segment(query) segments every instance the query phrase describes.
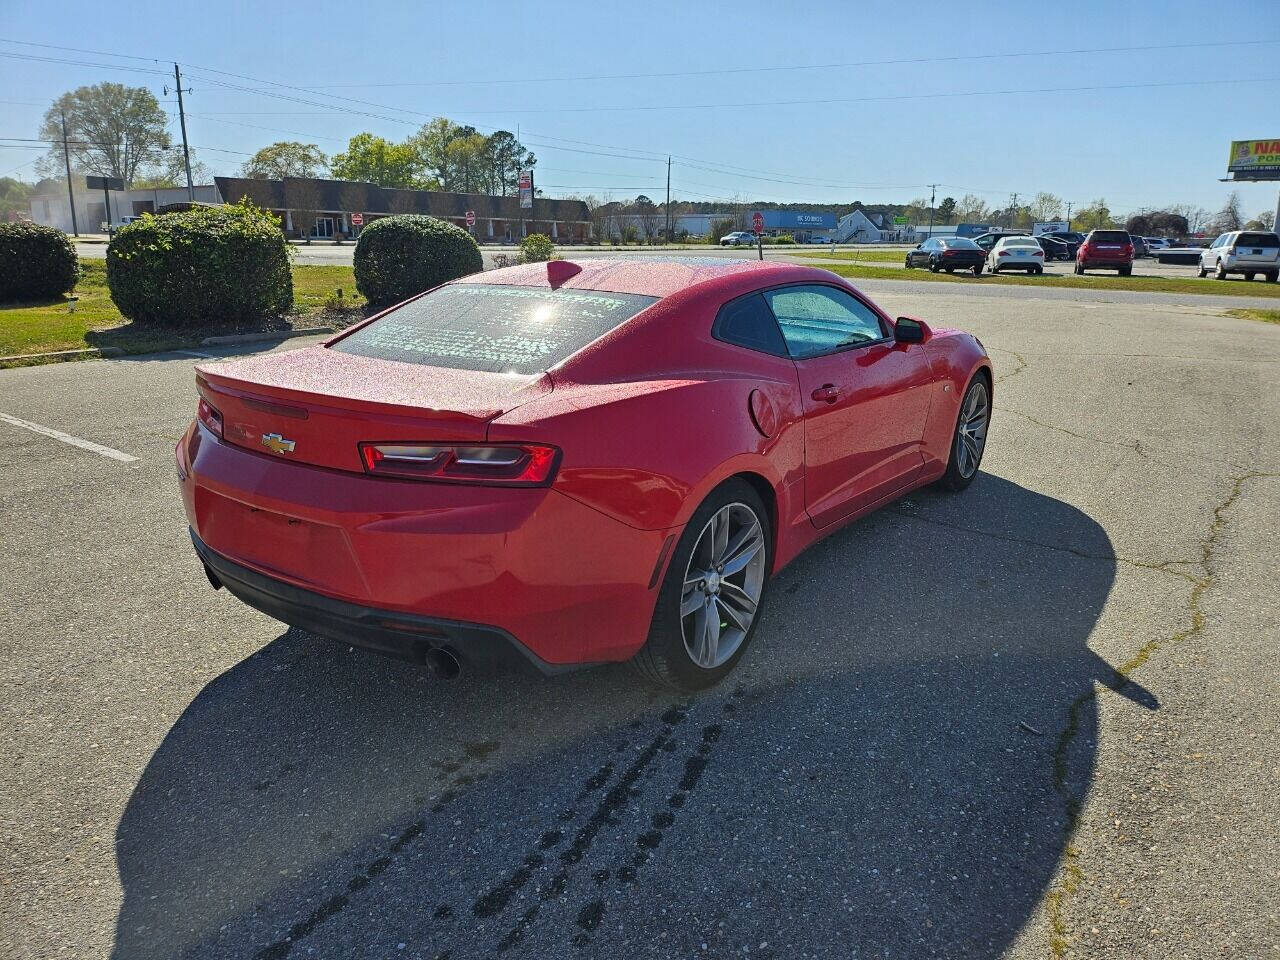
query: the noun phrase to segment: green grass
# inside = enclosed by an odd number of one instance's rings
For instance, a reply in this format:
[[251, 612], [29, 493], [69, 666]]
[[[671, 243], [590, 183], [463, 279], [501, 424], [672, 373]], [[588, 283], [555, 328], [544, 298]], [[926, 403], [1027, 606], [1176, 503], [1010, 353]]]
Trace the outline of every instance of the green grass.
[[829, 260], [876, 263], [883, 262], [899, 263], [905, 260], [906, 250], [869, 249], [857, 251], [834, 251], [823, 253], [806, 249], [793, 255], [806, 259]]
[[[206, 336], [236, 331], [206, 328], [153, 329], [125, 320], [111, 301], [106, 283], [104, 260], [81, 259], [82, 276], [75, 290], [74, 312], [70, 298], [31, 304], [0, 306], [0, 358], [16, 355], [91, 348], [117, 348], [129, 354], [193, 346]], [[355, 290], [352, 267], [344, 265], [297, 265], [293, 266], [294, 310], [286, 317], [273, 320], [256, 329], [268, 330], [300, 328], [343, 316], [335, 308], [362, 308], [365, 300]], [[344, 297], [339, 303], [336, 293], [340, 287]]]
[[1255, 320], [1262, 322], [1280, 324], [1280, 310], [1260, 309], [1233, 309], [1226, 311], [1227, 315], [1243, 319]]
[[898, 268], [839, 263], [821, 265], [825, 269], [850, 279], [887, 279], [982, 285], [1016, 285], [1061, 287], [1096, 290], [1125, 290], [1135, 292], [1159, 292], [1206, 295], [1280, 298], [1280, 284], [1222, 281], [1189, 277], [1160, 277], [1142, 276], [1122, 277], [1114, 275], [1087, 274], [1082, 276], [1045, 274], [1040, 276], [983, 274], [979, 279], [970, 273], [950, 275], [921, 269], [909, 271]]

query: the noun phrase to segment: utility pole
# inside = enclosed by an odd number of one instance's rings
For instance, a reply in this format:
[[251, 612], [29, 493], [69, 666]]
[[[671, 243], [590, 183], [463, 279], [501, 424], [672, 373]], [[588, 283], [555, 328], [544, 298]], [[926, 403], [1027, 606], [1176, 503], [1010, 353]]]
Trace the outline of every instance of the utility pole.
[[1014, 219], [1017, 215], [1017, 204], [1018, 196], [1016, 192], [1010, 194], [1008, 214], [1008, 225], [1011, 229], [1014, 225]]
[[1072, 210], [1073, 204], [1069, 200], [1067, 203], [1067, 232], [1071, 232], [1072, 226]]
[[67, 134], [64, 111], [60, 111], [64, 151], [64, 159], [66, 170], [68, 192], [73, 228], [73, 233], [78, 239], [78, 226], [74, 202], [74, 197], [67, 139]]
[[932, 238], [932, 229], [934, 222], [934, 204], [936, 196], [936, 187], [940, 184], [930, 184], [931, 191], [930, 202], [929, 232], [927, 237]]
[[667, 167], [666, 202], [665, 206], [666, 218], [666, 240], [669, 245], [672, 238], [671, 232], [672, 222], [670, 207], [671, 200], [670, 191], [671, 165], [671, 158], [669, 155]]
[[[181, 85], [179, 66], [175, 62], [174, 67], [175, 82], [179, 108], [181, 129], [183, 145], [185, 169], [188, 187], [189, 201], [194, 202], [194, 189], [189, 154], [183, 97], [184, 90]], [[189, 88], [186, 92], [190, 92]]]

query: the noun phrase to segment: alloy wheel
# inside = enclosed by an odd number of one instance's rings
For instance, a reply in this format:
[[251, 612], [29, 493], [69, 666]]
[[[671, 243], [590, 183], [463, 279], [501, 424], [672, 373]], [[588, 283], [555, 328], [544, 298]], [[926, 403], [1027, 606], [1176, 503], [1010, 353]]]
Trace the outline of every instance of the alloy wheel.
[[696, 665], [705, 669], [714, 669], [729, 660], [743, 643], [757, 614], [765, 582], [767, 555], [765, 535], [758, 514], [744, 503], [736, 502], [721, 507], [708, 521], [701, 532], [692, 552], [685, 573], [680, 605], [681, 627], [686, 651]]
[[990, 408], [986, 386], [981, 380], [976, 380], [970, 389], [963, 403], [955, 440], [955, 454], [957, 469], [963, 478], [968, 479], [976, 472], [981, 459], [989, 422]]

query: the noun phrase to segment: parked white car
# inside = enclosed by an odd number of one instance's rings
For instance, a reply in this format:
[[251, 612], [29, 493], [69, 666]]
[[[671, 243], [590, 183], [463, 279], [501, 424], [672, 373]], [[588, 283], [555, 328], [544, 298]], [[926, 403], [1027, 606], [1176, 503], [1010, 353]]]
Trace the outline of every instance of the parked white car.
[[1143, 237], [1150, 252], [1154, 253], [1160, 250], [1168, 249], [1172, 247], [1172, 243], [1169, 239], [1161, 237]]
[[743, 231], [734, 231], [724, 236], [720, 241], [720, 246], [754, 245], [756, 241], [755, 234]]
[[1034, 237], [1023, 235], [1001, 237], [992, 247], [987, 256], [987, 262], [990, 273], [995, 274], [1009, 270], [1023, 270], [1030, 274], [1043, 274], [1045, 252]]
[[1276, 282], [1280, 274], [1280, 235], [1274, 232], [1248, 231], [1237, 231], [1223, 234], [1216, 238], [1210, 246], [1201, 253], [1198, 275], [1203, 278], [1211, 271], [1217, 279], [1225, 279], [1229, 273], [1243, 274], [1246, 280], [1252, 280], [1256, 274], [1262, 273], [1268, 282]]

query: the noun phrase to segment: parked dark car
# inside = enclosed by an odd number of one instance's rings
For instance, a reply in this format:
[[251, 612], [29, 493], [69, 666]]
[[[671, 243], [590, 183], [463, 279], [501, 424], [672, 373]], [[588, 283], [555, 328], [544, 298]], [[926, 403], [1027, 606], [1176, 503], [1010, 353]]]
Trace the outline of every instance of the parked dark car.
[[1136, 235], [1130, 234], [1130, 238], [1134, 248], [1134, 259], [1144, 258], [1150, 255], [1148, 245], [1143, 237]]
[[1046, 235], [1035, 237], [1044, 252], [1046, 260], [1055, 260], [1066, 261], [1072, 259], [1072, 254], [1067, 242]]
[[1114, 269], [1122, 276], [1131, 276], [1134, 253], [1134, 246], [1131, 236], [1124, 230], [1093, 230], [1087, 236], [1077, 252], [1075, 270], [1075, 274], [1084, 274], [1087, 269], [1095, 268]]
[[1030, 235], [1025, 231], [1011, 230], [1002, 230], [998, 231], [992, 231], [985, 233], [973, 238], [974, 242], [988, 254], [996, 243], [1004, 237], [1011, 236], [1025, 236]]
[[986, 259], [986, 252], [975, 242], [966, 238], [954, 237], [939, 238], [934, 236], [906, 253], [905, 265], [908, 269], [916, 267], [926, 267], [935, 273], [941, 271], [952, 273], [956, 270], [972, 270], [975, 276], [981, 275]]
[[1050, 231], [1043, 235], [1063, 242], [1067, 244], [1071, 258], [1075, 257], [1079, 247], [1083, 242], [1085, 238], [1083, 234], [1073, 231]]

